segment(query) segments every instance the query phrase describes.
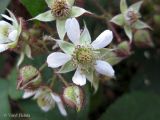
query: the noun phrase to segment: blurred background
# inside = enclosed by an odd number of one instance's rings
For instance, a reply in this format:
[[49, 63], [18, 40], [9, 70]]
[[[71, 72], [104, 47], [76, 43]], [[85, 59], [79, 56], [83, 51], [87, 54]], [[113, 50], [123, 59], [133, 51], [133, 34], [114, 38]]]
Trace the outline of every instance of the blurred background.
[[[106, 78], [102, 77], [100, 82], [98, 91], [94, 95], [93, 89], [89, 83], [84, 87], [85, 95], [86, 97], [84, 106], [80, 112], [76, 112], [76, 110], [67, 107], [68, 114], [69, 114], [66, 118], [61, 116], [57, 108], [54, 109], [46, 113], [42, 111], [34, 100], [30, 99], [23, 100], [22, 97], [23, 92], [16, 89], [17, 81], [17, 77], [18, 73], [16, 69], [16, 64], [18, 60], [19, 55], [13, 51], [7, 51], [0, 54], [0, 120], [69, 120], [160, 120], [160, 0], [141, 0], [144, 2], [141, 9], [142, 19], [144, 21], [154, 29], [151, 31], [149, 31], [150, 39], [154, 44], [154, 47], [147, 47], [141, 46], [134, 44], [132, 47], [132, 54], [118, 64], [115, 65], [114, 68], [116, 72], [116, 80], [109, 80]], [[16, 16], [21, 17], [26, 20], [27, 20], [43, 12], [48, 9], [46, 4], [44, 0], [0, 0], [0, 14], [5, 13], [7, 15], [6, 8], [10, 9]], [[95, 13], [101, 15], [101, 11], [98, 5], [99, 5], [107, 12], [114, 16], [120, 12], [119, 7], [119, 0], [76, 0], [75, 4]], [[86, 15], [84, 15], [80, 20], [83, 24], [83, 19], [85, 20], [88, 27], [90, 31], [92, 38], [94, 38], [105, 29], [108, 27], [102, 22], [97, 19], [94, 19]], [[22, 65], [31, 64], [38, 67], [45, 62], [47, 55], [41, 53], [37, 56], [35, 56], [33, 60], [25, 59]], [[115, 26], [118, 32], [122, 37], [123, 40], [127, 40], [127, 39], [122, 28]], [[46, 68], [44, 71], [44, 79], [48, 79], [48, 76], [52, 74], [51, 70]], [[129, 5], [140, 0], [127, 0]], [[52, 31], [56, 31], [55, 28], [55, 23], [53, 23]], [[66, 78], [70, 80], [72, 76], [67, 74]], [[32, 24], [28, 24], [29, 27], [33, 27], [33, 22]], [[57, 91], [63, 91], [59, 89], [61, 88], [56, 87]], [[41, 30], [41, 28], [34, 26], [34, 28]], [[36, 25], [40, 24], [39, 22], [35, 22]], [[56, 86], [61, 86], [58, 82]], [[23, 116], [18, 118], [16, 115]], [[56, 37], [55, 33], [52, 34]], [[46, 33], [42, 31], [42, 34]]]

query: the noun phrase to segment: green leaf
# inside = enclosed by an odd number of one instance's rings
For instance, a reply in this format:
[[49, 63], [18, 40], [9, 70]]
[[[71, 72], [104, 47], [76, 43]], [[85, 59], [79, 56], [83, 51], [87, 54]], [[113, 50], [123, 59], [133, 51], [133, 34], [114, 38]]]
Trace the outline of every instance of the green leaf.
[[135, 52], [134, 57], [135, 57], [134, 59], [132, 58], [133, 61], [137, 60], [141, 65], [140, 69], [138, 69], [137, 73], [132, 77], [131, 82], [129, 87], [131, 91], [139, 90], [148, 91], [152, 91], [156, 93], [160, 94], [160, 86], [159, 88], [160, 82], [159, 76], [160, 66], [159, 68], [160, 64], [160, 57], [156, 55], [156, 57], [152, 57], [155, 56], [155, 51], [147, 51], [145, 54], [147, 53], [151, 56], [150, 57], [149, 59], [146, 59], [146, 56], [144, 56], [144, 51], [141, 51], [139, 50]]
[[91, 42], [91, 37], [87, 27], [85, 23], [84, 22], [84, 26], [85, 26], [83, 31], [80, 37], [80, 44], [85, 45], [89, 45]]
[[58, 73], [65, 73], [70, 72], [76, 69], [76, 66], [73, 65], [73, 61], [70, 60], [70, 61], [66, 63], [66, 64], [62, 66], [60, 70], [59, 69]]
[[39, 14], [35, 17], [29, 20], [37, 20], [41, 21], [46, 22], [54, 21], [55, 19], [55, 18], [52, 14], [50, 9], [49, 11], [47, 11], [43, 13]]
[[139, 92], [141, 91], [137, 92], [136, 92], [124, 95], [113, 104], [107, 110], [102, 116], [100, 120], [156, 120], [160, 118], [159, 110], [160, 106], [160, 96], [157, 95], [153, 93], [143, 92]]
[[56, 41], [59, 45], [60, 48], [67, 54], [68, 54], [72, 55], [75, 49], [75, 46], [72, 44], [68, 42], [61, 40], [57, 41]]
[[138, 12], [139, 11], [141, 6], [143, 2], [144, 1], [140, 1], [138, 2], [137, 2], [131, 5], [129, 8], [130, 10], [130, 8]]
[[130, 26], [126, 25], [124, 26], [124, 30], [130, 41], [132, 41], [132, 30]]
[[3, 120], [10, 120], [9, 116], [8, 115], [12, 114], [10, 113], [11, 109], [10, 111], [10, 106], [8, 98], [8, 84], [7, 80], [4, 80], [0, 79], [0, 92], [1, 90], [0, 95], [0, 103], [1, 101], [0, 106], [1, 104], [0, 111], [0, 119]]
[[126, 1], [127, 0], [121, 0], [120, 3], [120, 7], [121, 13], [124, 13], [128, 8]]
[[123, 26], [125, 22], [124, 20], [124, 16], [121, 14], [119, 14], [117, 15], [111, 19], [111, 23], [112, 22], [120, 26]]
[[17, 74], [17, 69], [13, 69], [11, 73], [8, 77], [8, 83], [9, 81], [8, 85], [9, 83], [9, 89], [8, 87], [9, 92], [10, 93], [8, 93], [10, 97], [14, 100], [16, 100], [22, 98], [22, 91], [16, 89], [17, 87], [17, 83], [18, 75], [17, 77], [18, 72]]
[[133, 24], [133, 27], [136, 29], [143, 29], [147, 28], [152, 29], [150, 26], [143, 22], [139, 20]]
[[21, 2], [26, 8], [31, 15], [34, 16], [38, 15], [38, 14], [43, 12], [45, 10], [46, 6], [46, 4], [44, 0], [20, 0]]

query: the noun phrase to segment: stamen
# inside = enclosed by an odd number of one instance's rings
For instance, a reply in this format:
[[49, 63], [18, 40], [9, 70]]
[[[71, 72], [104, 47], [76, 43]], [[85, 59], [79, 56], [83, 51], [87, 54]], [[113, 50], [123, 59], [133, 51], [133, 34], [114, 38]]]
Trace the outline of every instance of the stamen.
[[130, 25], [131, 24], [132, 24], [136, 22], [140, 17], [140, 16], [137, 12], [133, 10], [128, 10], [130, 11], [127, 11], [126, 15], [126, 19]]
[[75, 50], [72, 56], [73, 57], [72, 61], [73, 60], [74, 65], [79, 66], [81, 66], [81, 69], [85, 69], [92, 66], [94, 62], [95, 59], [94, 54], [91, 48], [90, 47], [86, 47], [78, 45]]
[[51, 10], [52, 10], [52, 14], [56, 17], [60, 19], [62, 19], [68, 16], [69, 16], [70, 12], [70, 7], [67, 3], [66, 0], [55, 0], [55, 2], [52, 7]]

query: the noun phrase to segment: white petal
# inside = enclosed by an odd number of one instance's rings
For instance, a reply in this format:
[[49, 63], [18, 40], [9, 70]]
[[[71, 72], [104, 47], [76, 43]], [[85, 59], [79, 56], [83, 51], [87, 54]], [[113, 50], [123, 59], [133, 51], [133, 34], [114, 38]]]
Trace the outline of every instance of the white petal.
[[11, 11], [7, 9], [8, 12], [10, 16], [13, 20], [12, 22], [14, 22], [12, 24], [17, 27], [18, 27], [18, 22], [15, 16]]
[[9, 48], [7, 44], [0, 44], [0, 53], [8, 49]]
[[12, 25], [5, 21], [0, 21], [0, 26], [1, 30], [3, 27], [7, 27], [8, 28], [12, 27]]
[[51, 93], [51, 95], [55, 102], [61, 102], [61, 98], [57, 95], [53, 93]]
[[13, 21], [15, 20], [10, 17], [6, 15], [2, 14], [1, 15], [1, 16], [8, 20], [15, 22]]
[[112, 31], [108, 30], [106, 30], [100, 34], [95, 41], [93, 41], [91, 45], [94, 47], [92, 48], [98, 49], [103, 48], [109, 44], [110, 44], [113, 38], [113, 34]]
[[78, 21], [74, 18], [70, 18], [69, 20], [68, 18], [65, 24], [65, 28], [67, 32], [67, 35], [71, 41], [75, 44], [78, 44], [78, 42], [80, 38], [80, 27]]
[[51, 105], [47, 105], [39, 107], [45, 112], [47, 112], [52, 108]]
[[10, 43], [11, 42], [8, 38], [8, 36], [6, 36], [0, 33], [0, 44]]
[[112, 67], [109, 63], [106, 62], [101, 60], [97, 60], [96, 63], [95, 68], [97, 72], [103, 75], [105, 75], [109, 77], [114, 77], [115, 72], [114, 71]]
[[18, 33], [18, 32], [19, 31], [15, 30], [10, 33], [9, 34], [8, 38], [10, 39], [8, 40], [15, 41], [16, 41]]
[[72, 79], [73, 83], [76, 83], [74, 84], [82, 86], [86, 84], [86, 76], [83, 74], [81, 72], [79, 68], [78, 67]]
[[38, 89], [35, 93], [34, 97], [33, 98], [33, 99], [37, 99], [42, 93], [42, 90], [40, 89]]
[[56, 68], [61, 66], [68, 62], [70, 59], [71, 61], [71, 56], [60, 52], [55, 52], [51, 54], [47, 57], [47, 62], [49, 67]]
[[25, 91], [22, 98], [25, 99], [30, 97], [34, 95], [35, 93], [35, 91]]
[[60, 111], [63, 116], [67, 116], [67, 113], [65, 109], [61, 99], [58, 95], [51, 93], [52, 98], [54, 99], [57, 104]]

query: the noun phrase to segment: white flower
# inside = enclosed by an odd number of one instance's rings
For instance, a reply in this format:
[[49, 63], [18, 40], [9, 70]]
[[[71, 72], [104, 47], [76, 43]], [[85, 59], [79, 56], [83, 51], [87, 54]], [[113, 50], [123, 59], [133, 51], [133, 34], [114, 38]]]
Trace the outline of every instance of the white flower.
[[18, 42], [19, 36], [21, 32], [22, 27], [20, 22], [20, 25], [12, 12], [8, 10], [8, 11], [10, 15], [10, 17], [6, 15], [2, 14], [2, 18], [3, 17], [8, 20], [12, 22], [12, 24], [9, 23], [5, 21], [1, 20], [0, 23], [0, 52], [2, 52], [10, 48], [15, 48]]
[[86, 78], [92, 83], [94, 78], [93, 77], [93, 72], [90, 72], [95, 70], [99, 73], [110, 77], [114, 77], [114, 71], [111, 65], [106, 61], [101, 59], [101, 58], [98, 54], [99, 54], [99, 50], [103, 49], [109, 44], [110, 44], [113, 38], [113, 34], [110, 30], [106, 30], [99, 35], [93, 42], [91, 42], [91, 38], [87, 28], [86, 25], [82, 33], [80, 33], [80, 27], [78, 21], [74, 18], [68, 20], [67, 19], [65, 29], [66, 27], [67, 34], [70, 40], [71, 40], [73, 44], [66, 42], [61, 40], [57, 41], [60, 47], [65, 53], [60, 52], [56, 52], [52, 53], [48, 56], [47, 61], [49, 67], [56, 68], [62, 66], [60, 72], [65, 73], [73, 70], [76, 69], [76, 71], [72, 79], [72, 81], [76, 84], [81, 86], [86, 84]]
[[65, 30], [65, 23], [68, 18], [78, 17], [85, 13], [91, 13], [82, 8], [75, 6], [73, 6], [75, 1], [76, 0], [45, 0], [47, 4], [50, 9], [46, 12], [42, 13], [31, 19], [32, 20], [34, 19], [39, 20], [45, 22], [53, 21], [56, 20], [56, 25], [58, 33], [60, 38], [63, 39], [65, 35], [66, 31]]
[[60, 97], [60, 96], [55, 93], [53, 93], [51, 89], [47, 87], [43, 86], [44, 87], [40, 87], [39, 89], [33, 91], [29, 90], [25, 90], [24, 95], [23, 93], [23, 97], [24, 99], [34, 96], [33, 98], [36, 99], [39, 106], [44, 112], [48, 112], [50, 110], [54, 107], [55, 107], [55, 103], [56, 103], [60, 111], [63, 116], [67, 116], [67, 113], [65, 109], [62, 101]]
[[144, 1], [139, 1], [135, 3], [130, 6], [127, 5], [127, 1], [125, 0], [120, 0], [120, 6], [121, 14], [119, 14], [115, 16], [111, 19], [111, 23], [112, 22], [120, 26], [124, 27], [124, 30], [126, 34], [130, 40], [130, 42], [131, 42], [133, 38], [133, 34], [132, 29], [143, 29], [147, 28], [151, 29], [151, 27], [142, 21], [140, 20], [141, 16], [140, 11], [139, 13], [142, 4], [143, 2]]

